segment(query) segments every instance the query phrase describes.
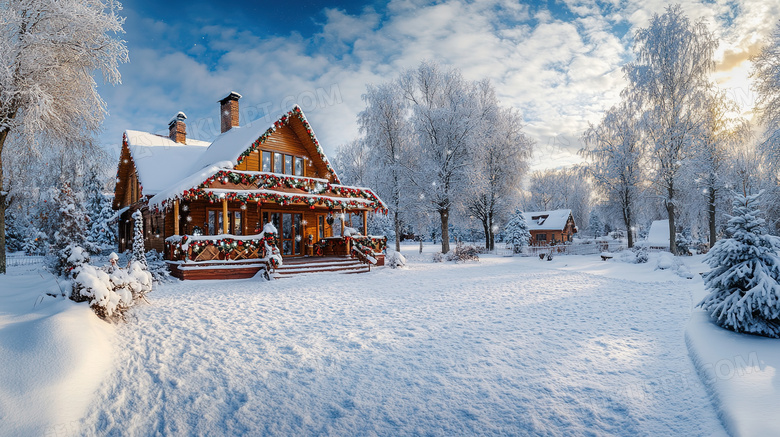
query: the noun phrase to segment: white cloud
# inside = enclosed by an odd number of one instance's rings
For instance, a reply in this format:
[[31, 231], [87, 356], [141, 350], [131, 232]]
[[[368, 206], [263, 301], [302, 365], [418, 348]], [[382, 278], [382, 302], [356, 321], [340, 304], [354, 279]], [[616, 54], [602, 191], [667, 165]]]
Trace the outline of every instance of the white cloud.
[[[368, 7], [353, 16], [340, 9], [325, 9], [317, 34], [308, 39], [294, 33], [287, 37], [262, 38], [247, 31], [217, 26], [204, 27], [202, 42], [182, 53], [166, 44], [184, 29], [131, 15], [133, 20], [142, 20], [151, 37], [161, 43], [153, 48], [131, 49], [131, 64], [122, 68], [125, 85], [103, 91], [112, 113], [106, 123], [106, 142], [115, 143], [125, 128], [164, 132], [171, 116], [181, 109], [189, 115], [190, 134], [208, 138], [218, 114], [216, 100], [232, 89], [244, 94], [241, 104], [251, 118], [263, 115], [261, 109], [281, 110], [280, 104], [300, 100], [328, 153], [357, 135], [356, 114], [364, 107], [361, 98], [367, 84], [393, 80], [403, 69], [415, 67], [423, 58], [460, 68], [468, 79], [491, 78], [503, 103], [516, 107], [526, 116], [528, 132], [538, 141], [535, 169], [578, 161], [579, 137], [589, 122], [597, 122], [602, 112], [617, 101], [624, 82], [620, 68], [630, 57], [630, 38], [615, 33], [615, 23], [629, 24], [631, 31], [646, 24], [653, 13], [663, 12], [666, 2], [660, 0], [623, 2], [566, 1], [576, 18], [567, 22], [556, 19], [556, 12], [510, 0], [440, 1], [393, 0], [381, 12]], [[707, 18], [724, 42], [718, 56], [743, 53], [766, 36], [774, 24], [770, 17], [780, 16], [779, 0], [741, 2], [729, 26], [724, 23], [731, 6], [725, 0], [712, 3], [687, 2], [683, 7], [692, 19]], [[744, 61], [739, 61], [733, 71], [746, 71]], [[720, 78], [725, 84], [729, 81], [731, 68]]]

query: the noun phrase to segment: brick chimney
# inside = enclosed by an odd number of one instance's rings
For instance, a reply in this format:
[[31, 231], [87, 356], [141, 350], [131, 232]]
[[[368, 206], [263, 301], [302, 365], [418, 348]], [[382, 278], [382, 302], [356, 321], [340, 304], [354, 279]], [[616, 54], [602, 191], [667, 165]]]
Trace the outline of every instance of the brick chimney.
[[188, 117], [182, 112], [178, 112], [176, 116], [169, 122], [169, 138], [173, 141], [177, 143], [186, 144], [186, 125], [183, 121]]
[[239, 106], [238, 101], [242, 96], [232, 90], [228, 95], [219, 101], [220, 105], [221, 121], [221, 132], [223, 133], [229, 130], [233, 127], [239, 126]]

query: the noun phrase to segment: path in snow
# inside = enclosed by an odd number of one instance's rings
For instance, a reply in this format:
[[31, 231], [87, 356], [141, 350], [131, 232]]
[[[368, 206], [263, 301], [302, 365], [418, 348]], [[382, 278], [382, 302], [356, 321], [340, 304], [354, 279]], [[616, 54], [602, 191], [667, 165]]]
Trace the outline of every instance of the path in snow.
[[683, 334], [690, 312], [690, 296], [679, 283], [638, 283], [568, 271], [538, 271], [538, 259], [488, 258], [476, 264], [417, 264], [406, 270], [380, 270], [370, 274], [300, 277], [270, 282], [256, 281], [190, 282], [169, 285], [151, 294], [152, 305], [135, 310], [136, 319], [119, 329], [114, 375], [106, 382], [84, 423], [84, 433], [103, 435], [313, 435], [486, 435], [723, 435], [723, 430], [688, 359]]

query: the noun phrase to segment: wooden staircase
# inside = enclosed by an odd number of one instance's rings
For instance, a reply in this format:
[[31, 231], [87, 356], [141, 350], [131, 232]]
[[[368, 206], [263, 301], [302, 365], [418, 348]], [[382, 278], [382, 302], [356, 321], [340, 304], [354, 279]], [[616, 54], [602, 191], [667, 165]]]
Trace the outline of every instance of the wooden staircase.
[[304, 274], [325, 273], [329, 272], [336, 273], [363, 273], [369, 271], [369, 266], [357, 259], [345, 256], [327, 256], [325, 257], [311, 257], [289, 258], [284, 259], [283, 265], [276, 269], [274, 276], [276, 278], [285, 278], [300, 274]]

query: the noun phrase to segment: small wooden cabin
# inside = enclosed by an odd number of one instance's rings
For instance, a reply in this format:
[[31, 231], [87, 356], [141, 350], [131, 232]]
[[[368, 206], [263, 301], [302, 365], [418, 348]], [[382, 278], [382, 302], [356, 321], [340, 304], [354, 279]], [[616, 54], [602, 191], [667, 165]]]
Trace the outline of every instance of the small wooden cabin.
[[342, 185], [300, 107], [296, 106], [284, 113], [269, 125], [258, 121], [239, 128], [239, 93], [232, 92], [219, 101], [222, 133], [211, 143], [186, 138], [186, 114], [180, 112], [169, 124], [169, 136], [129, 130], [124, 132], [113, 208], [119, 211], [119, 251], [132, 248], [133, 228], [132, 213], [140, 209], [143, 215], [146, 247], [163, 253], [173, 274], [181, 278], [237, 278], [254, 276], [268, 256], [264, 249], [269, 232], [261, 233], [268, 222], [277, 230], [271, 241], [284, 258], [324, 255], [355, 256], [382, 264], [385, 236], [367, 236], [367, 214], [388, 211], [381, 199], [369, 188]]
[[573, 241], [573, 235], [578, 231], [570, 209], [558, 209], [560, 210], [529, 212], [524, 212], [523, 215], [528, 226], [531, 237], [530, 245], [535, 246], [540, 246], [564, 243]]

